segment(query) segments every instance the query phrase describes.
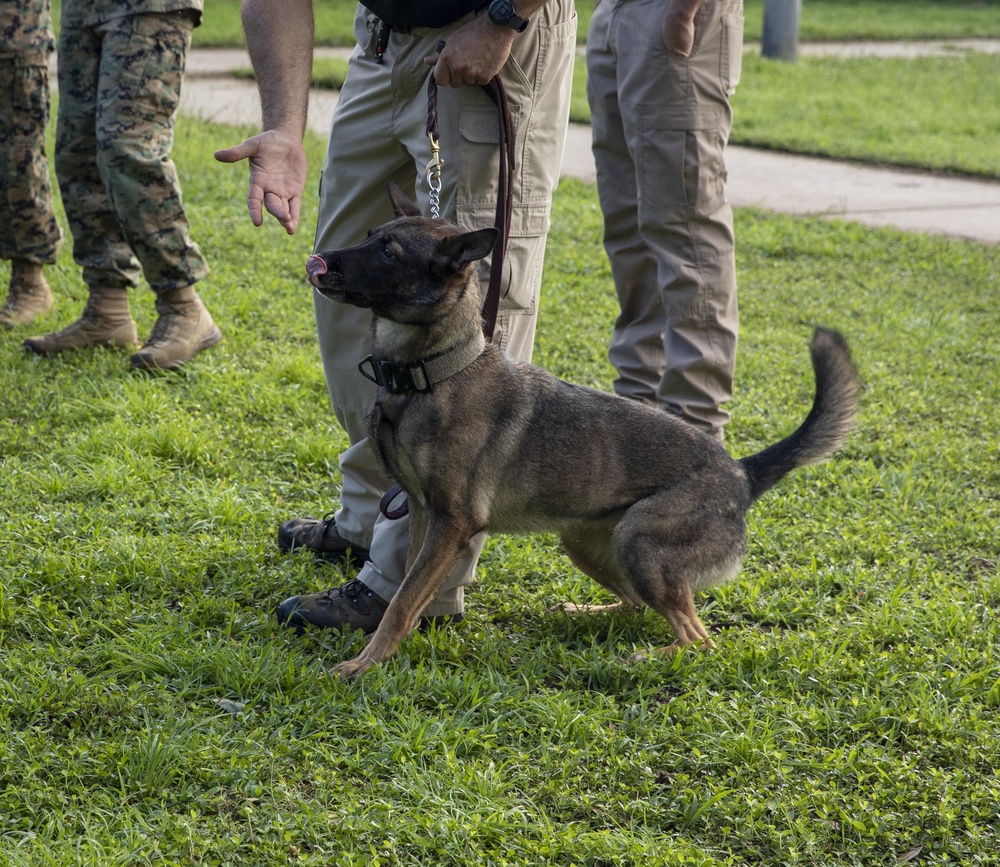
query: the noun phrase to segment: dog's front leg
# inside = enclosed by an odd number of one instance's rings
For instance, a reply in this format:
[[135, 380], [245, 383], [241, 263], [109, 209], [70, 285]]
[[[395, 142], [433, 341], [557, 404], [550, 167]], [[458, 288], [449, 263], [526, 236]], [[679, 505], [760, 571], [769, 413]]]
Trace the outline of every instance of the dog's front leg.
[[371, 640], [358, 656], [335, 667], [332, 672], [344, 680], [353, 679], [372, 666], [389, 658], [416, 623], [419, 616], [453, 568], [479, 528], [473, 527], [467, 519], [441, 516], [429, 514], [424, 540], [415, 561], [392, 600]]

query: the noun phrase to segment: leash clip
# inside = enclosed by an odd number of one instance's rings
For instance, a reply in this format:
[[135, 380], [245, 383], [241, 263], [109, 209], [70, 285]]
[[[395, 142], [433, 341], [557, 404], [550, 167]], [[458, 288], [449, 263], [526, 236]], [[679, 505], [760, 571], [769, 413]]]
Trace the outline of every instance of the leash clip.
[[440, 152], [440, 144], [434, 132], [427, 132], [431, 151], [431, 157], [425, 168], [425, 172], [429, 188], [429, 197], [431, 217], [435, 219], [440, 218], [440, 194], [442, 187], [442, 172], [443, 162]]
[[[427, 114], [426, 131], [430, 147], [431, 157], [425, 168], [425, 173], [429, 189], [429, 198], [431, 217], [435, 219], [440, 219], [440, 194], [442, 187], [442, 173], [443, 161], [441, 156], [439, 136], [438, 99], [438, 87], [432, 70], [428, 78], [427, 95]], [[444, 41], [438, 41], [436, 49], [439, 56], [445, 46]]]

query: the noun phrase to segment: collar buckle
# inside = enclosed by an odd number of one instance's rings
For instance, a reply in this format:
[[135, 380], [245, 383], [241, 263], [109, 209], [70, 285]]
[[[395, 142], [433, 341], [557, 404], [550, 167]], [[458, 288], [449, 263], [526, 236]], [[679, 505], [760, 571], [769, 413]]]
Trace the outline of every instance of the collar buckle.
[[[432, 391], [433, 385], [423, 360], [405, 364], [376, 358], [370, 355], [358, 364], [358, 369], [365, 378], [385, 389], [391, 394], [428, 393]], [[365, 369], [366, 364], [370, 366], [370, 372]]]

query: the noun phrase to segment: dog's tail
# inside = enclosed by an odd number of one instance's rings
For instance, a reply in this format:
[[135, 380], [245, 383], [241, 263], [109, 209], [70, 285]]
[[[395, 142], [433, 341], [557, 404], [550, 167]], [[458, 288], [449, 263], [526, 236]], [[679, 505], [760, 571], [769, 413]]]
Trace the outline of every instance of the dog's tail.
[[858, 406], [859, 381], [846, 341], [837, 331], [817, 327], [811, 342], [810, 349], [816, 382], [816, 390], [812, 409], [800, 427], [786, 438], [756, 454], [743, 458], [740, 462], [748, 476], [752, 501], [757, 499], [794, 469], [826, 459], [840, 447], [853, 428]]

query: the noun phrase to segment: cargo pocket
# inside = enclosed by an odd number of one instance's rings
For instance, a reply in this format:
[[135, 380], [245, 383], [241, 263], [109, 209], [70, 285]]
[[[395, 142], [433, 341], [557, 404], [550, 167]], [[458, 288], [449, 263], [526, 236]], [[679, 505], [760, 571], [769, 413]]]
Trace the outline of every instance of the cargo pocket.
[[744, 20], [743, 15], [735, 14], [724, 14], [721, 19], [722, 29], [722, 38], [720, 60], [720, 69], [722, 85], [727, 96], [732, 96], [741, 78], [743, 32]]
[[[499, 153], [499, 121], [494, 106], [468, 106], [463, 109], [460, 121], [459, 176], [456, 200], [456, 218], [458, 225], [469, 230], [495, 225], [500, 160]], [[524, 202], [520, 194], [519, 183], [515, 178], [514, 203], [507, 254], [504, 262], [501, 289], [501, 310], [532, 313], [536, 310], [544, 247], [544, 239], [549, 227], [550, 201]], [[494, 259], [492, 254], [484, 263], [481, 273], [482, 287], [484, 294], [488, 283], [488, 269]], [[519, 120], [515, 107], [511, 106], [515, 130]]]
[[656, 221], [676, 222], [692, 216], [712, 214], [725, 200], [725, 183], [723, 115], [721, 110], [713, 107], [700, 109], [666, 109], [640, 118], [641, 125], [638, 160], [640, 222]]

